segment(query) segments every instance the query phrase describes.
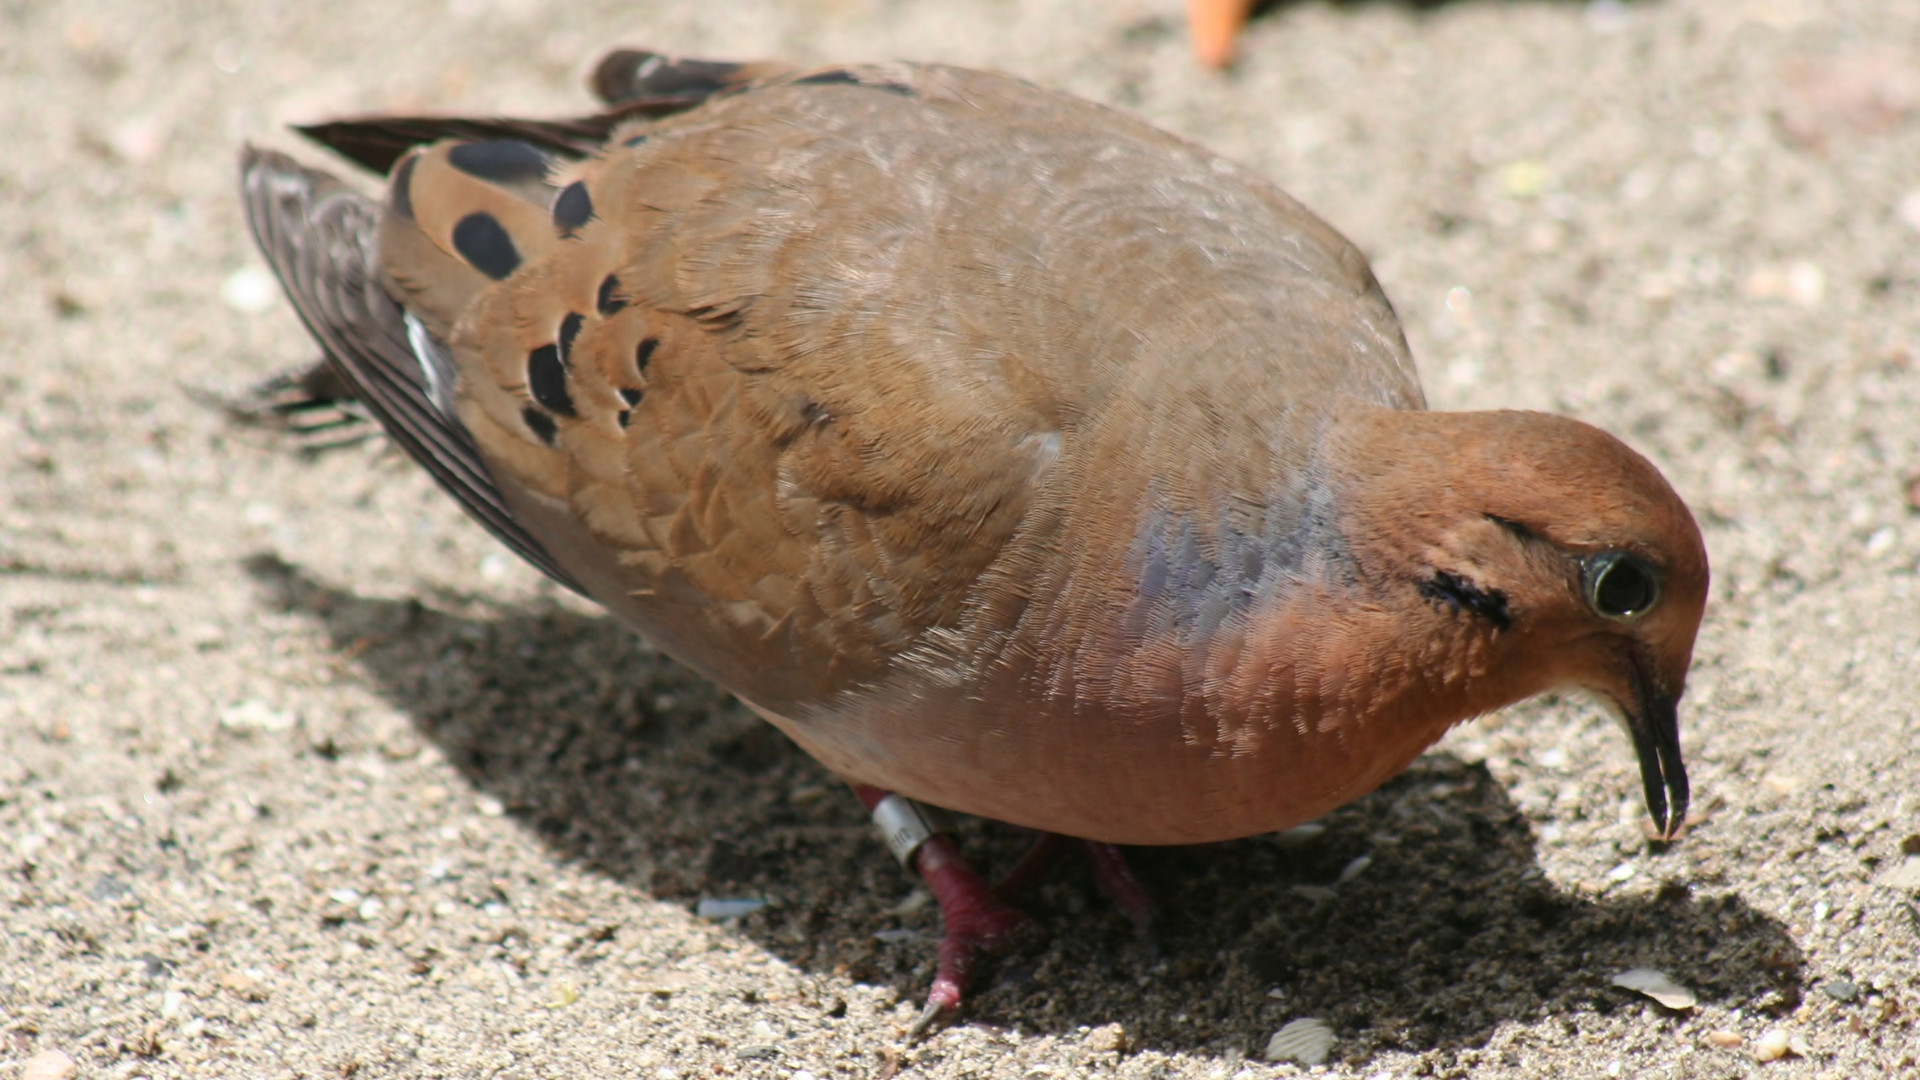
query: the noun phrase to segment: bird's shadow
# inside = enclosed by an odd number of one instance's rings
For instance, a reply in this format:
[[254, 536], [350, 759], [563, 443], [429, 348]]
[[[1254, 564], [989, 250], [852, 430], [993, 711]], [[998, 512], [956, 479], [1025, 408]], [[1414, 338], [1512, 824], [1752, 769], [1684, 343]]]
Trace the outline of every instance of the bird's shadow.
[[[1677, 881], [1648, 894], [1599, 898], [1553, 886], [1538, 868], [1535, 832], [1482, 765], [1434, 753], [1375, 793], [1324, 818], [1324, 834], [1304, 844], [1268, 837], [1203, 847], [1135, 850], [1133, 864], [1162, 907], [1159, 956], [1134, 943], [1131, 924], [1097, 894], [1085, 869], [1073, 864], [1020, 901], [1046, 932], [1029, 950], [1002, 960], [969, 1000], [967, 1022], [1055, 1033], [1119, 1022], [1130, 1046], [1227, 1055], [1261, 1051], [1266, 1034], [1291, 1017], [1320, 1016], [1340, 1033], [1339, 1053], [1357, 1063], [1386, 1048], [1448, 1055], [1484, 1044], [1498, 1024], [1643, 1007], [1667, 1024], [1680, 1020], [1609, 985], [1612, 974], [1638, 965], [1666, 970], [1709, 1001], [1783, 1014], [1798, 1006], [1804, 959], [1781, 924], [1728, 894], [1700, 900]], [[612, 620], [579, 615], [550, 603], [518, 610], [450, 596], [429, 603], [371, 598], [321, 583], [271, 555], [247, 563], [274, 605], [315, 615], [335, 642], [477, 788], [497, 797], [540, 843], [651, 898], [692, 906], [701, 898], [765, 897], [771, 904], [731, 924], [743, 935], [802, 970], [833, 971], [916, 998], [927, 990], [939, 924], [934, 905], [901, 905], [912, 889], [834, 777], [712, 685], [652, 651]], [[1017, 829], [969, 821], [962, 841], [987, 869], [1005, 869], [1028, 842]]]

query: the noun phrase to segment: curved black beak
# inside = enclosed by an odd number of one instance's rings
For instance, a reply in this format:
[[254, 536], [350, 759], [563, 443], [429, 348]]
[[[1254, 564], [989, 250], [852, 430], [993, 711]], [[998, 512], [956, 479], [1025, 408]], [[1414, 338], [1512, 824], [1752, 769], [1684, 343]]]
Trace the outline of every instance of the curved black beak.
[[1631, 663], [1636, 702], [1623, 709], [1639, 760], [1648, 810], [1661, 841], [1676, 839], [1688, 811], [1690, 792], [1679, 741], [1677, 706], [1678, 695], [1660, 688], [1645, 660], [1635, 651]]

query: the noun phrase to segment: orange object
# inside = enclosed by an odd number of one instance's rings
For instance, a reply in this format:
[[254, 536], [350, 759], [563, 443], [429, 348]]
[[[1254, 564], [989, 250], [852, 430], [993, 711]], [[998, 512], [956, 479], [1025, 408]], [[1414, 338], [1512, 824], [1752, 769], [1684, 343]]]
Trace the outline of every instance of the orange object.
[[1253, 7], [1253, 0], [1186, 0], [1191, 39], [1196, 58], [1204, 66], [1217, 69], [1229, 66], [1235, 58], [1235, 42]]

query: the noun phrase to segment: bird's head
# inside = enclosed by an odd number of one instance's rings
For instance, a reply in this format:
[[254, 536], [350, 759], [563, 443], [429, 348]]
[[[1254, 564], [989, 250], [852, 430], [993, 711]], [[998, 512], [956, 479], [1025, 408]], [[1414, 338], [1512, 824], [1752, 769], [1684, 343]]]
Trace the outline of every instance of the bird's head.
[[1384, 587], [1412, 591], [1424, 602], [1422, 615], [1474, 633], [1485, 645], [1475, 700], [1485, 709], [1555, 689], [1582, 689], [1612, 706], [1626, 725], [1638, 754], [1649, 812], [1661, 837], [1676, 836], [1685, 817], [1690, 792], [1679, 745], [1677, 711], [1708, 591], [1709, 571], [1702, 535], [1685, 505], [1653, 464], [1604, 431], [1568, 418], [1529, 412], [1421, 413], [1383, 411], [1366, 417], [1361, 434], [1374, 448], [1355, 478], [1367, 493], [1353, 522], [1364, 534], [1353, 547], [1390, 551], [1401, 580]]

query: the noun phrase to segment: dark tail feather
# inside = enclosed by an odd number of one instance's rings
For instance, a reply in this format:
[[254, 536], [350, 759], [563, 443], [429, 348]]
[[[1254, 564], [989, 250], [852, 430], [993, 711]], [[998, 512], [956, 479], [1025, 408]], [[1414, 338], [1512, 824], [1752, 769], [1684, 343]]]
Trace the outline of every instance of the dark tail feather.
[[589, 88], [604, 102], [613, 107], [650, 109], [649, 115], [665, 115], [695, 106], [714, 96], [791, 70], [789, 65], [768, 62], [750, 63], [710, 61], [676, 58], [648, 50], [618, 49], [604, 56], [589, 78]]
[[621, 49], [604, 56], [589, 79], [590, 88], [610, 109], [586, 117], [551, 119], [379, 116], [343, 119], [295, 127], [302, 135], [383, 176], [410, 148], [448, 138], [481, 141], [503, 139], [520, 140], [567, 158], [577, 159], [596, 153], [618, 125], [630, 120], [657, 118], [688, 110], [712, 97], [791, 70], [788, 65], [772, 63], [737, 63], [680, 59], [645, 50]]
[[488, 530], [557, 582], [585, 593], [516, 521], [464, 427], [444, 404], [453, 376], [436, 354], [438, 343], [422, 341], [424, 356], [415, 353], [405, 312], [379, 284], [375, 247], [379, 207], [327, 174], [305, 168], [286, 156], [248, 146], [242, 153], [241, 176], [244, 205], [253, 234], [307, 327], [358, 400], [374, 413], [388, 433]]
[[632, 110], [616, 110], [583, 118], [544, 120], [500, 118], [404, 117], [381, 116], [337, 120], [295, 127], [302, 135], [381, 175], [386, 175], [397, 160], [414, 147], [447, 138], [483, 141], [501, 139], [520, 140], [567, 158], [578, 159], [597, 151], [618, 124], [632, 116], [656, 115], [636, 108]]

